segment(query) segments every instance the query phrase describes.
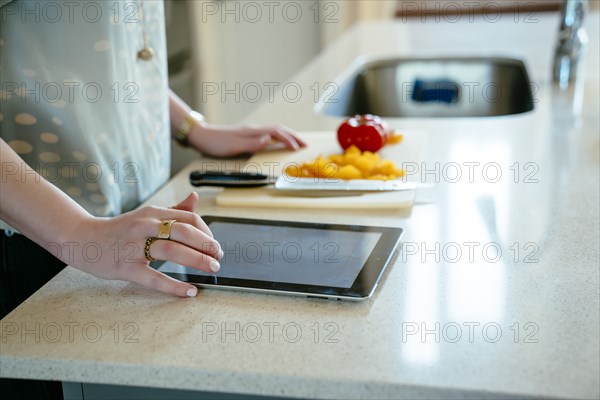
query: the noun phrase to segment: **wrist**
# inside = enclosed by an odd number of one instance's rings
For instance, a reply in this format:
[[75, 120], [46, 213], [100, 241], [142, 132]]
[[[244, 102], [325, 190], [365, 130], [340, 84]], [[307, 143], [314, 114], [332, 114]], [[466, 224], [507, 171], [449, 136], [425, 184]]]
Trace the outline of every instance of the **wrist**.
[[61, 248], [59, 254], [56, 254], [59, 259], [67, 264], [74, 266], [80, 265], [85, 257], [82, 252], [84, 248], [88, 248], [96, 238], [98, 234], [100, 225], [105, 218], [96, 217], [90, 214], [83, 214], [71, 219], [70, 223], [66, 225], [52, 241], [57, 241]]
[[193, 110], [189, 112], [180, 125], [174, 132], [174, 138], [181, 146], [188, 147], [190, 144], [190, 136], [193, 131], [205, 124], [205, 119], [203, 115]]

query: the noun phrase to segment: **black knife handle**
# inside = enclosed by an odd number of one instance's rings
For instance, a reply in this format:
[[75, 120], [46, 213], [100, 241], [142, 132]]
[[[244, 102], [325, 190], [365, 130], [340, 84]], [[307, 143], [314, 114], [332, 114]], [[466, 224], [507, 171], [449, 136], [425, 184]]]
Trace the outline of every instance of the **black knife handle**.
[[259, 187], [274, 183], [274, 178], [268, 176], [263, 174], [239, 172], [219, 171], [204, 172], [198, 171], [194, 171], [190, 173], [190, 183], [194, 186], [200, 187], [203, 186], [211, 186], [241, 188]]

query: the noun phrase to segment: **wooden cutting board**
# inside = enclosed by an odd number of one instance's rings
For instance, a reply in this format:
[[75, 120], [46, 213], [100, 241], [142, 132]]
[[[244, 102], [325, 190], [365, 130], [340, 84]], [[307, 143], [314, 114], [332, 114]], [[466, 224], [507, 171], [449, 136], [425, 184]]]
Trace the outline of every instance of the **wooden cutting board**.
[[[358, 196], [330, 197], [295, 197], [278, 195], [268, 188], [254, 188], [250, 189], [226, 189], [216, 197], [217, 204], [224, 206], [251, 207], [282, 208], [356, 209], [364, 209], [403, 208], [412, 206], [414, 198], [414, 191], [403, 191], [366, 194]], [[280, 176], [287, 165], [291, 163], [300, 163], [312, 160], [321, 154], [325, 156], [336, 153], [341, 153], [341, 149], [338, 144], [335, 132], [310, 132], [299, 135], [309, 144], [306, 148], [296, 152], [284, 150], [276, 150], [264, 152], [253, 156], [245, 166], [244, 171]], [[404, 138], [401, 143], [384, 147], [379, 153], [382, 158], [391, 159], [399, 168], [404, 163], [420, 163], [421, 155], [426, 139], [425, 132], [403, 132]]]

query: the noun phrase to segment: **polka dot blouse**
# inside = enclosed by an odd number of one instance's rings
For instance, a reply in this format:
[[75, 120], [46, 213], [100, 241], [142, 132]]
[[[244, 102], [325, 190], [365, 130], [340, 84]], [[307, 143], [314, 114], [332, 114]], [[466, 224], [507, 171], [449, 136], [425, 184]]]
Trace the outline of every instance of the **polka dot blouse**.
[[[15, 1], [6, 3], [2, 0], [0, 12], [0, 135], [28, 164], [93, 214], [99, 216], [111, 216], [133, 209], [146, 199], [168, 179], [170, 150], [167, 76], [163, 2], [154, 0], [136, 1], [81, 1], [77, 2]], [[139, 60], [136, 53], [144, 47], [144, 35], [155, 54], [150, 60]], [[35, 179], [24, 175], [21, 179]]]

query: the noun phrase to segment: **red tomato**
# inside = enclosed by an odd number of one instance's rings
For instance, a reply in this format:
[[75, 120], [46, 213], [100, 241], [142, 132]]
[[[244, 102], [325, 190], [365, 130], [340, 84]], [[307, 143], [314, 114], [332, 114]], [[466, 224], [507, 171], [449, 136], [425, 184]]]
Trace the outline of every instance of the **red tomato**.
[[338, 142], [344, 150], [353, 145], [357, 147], [362, 151], [368, 151], [375, 152], [382, 148], [386, 143], [389, 135], [385, 122], [378, 116], [368, 114], [366, 115], [356, 115], [347, 119], [338, 129]]

